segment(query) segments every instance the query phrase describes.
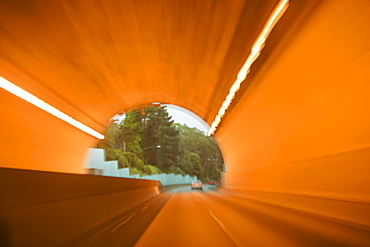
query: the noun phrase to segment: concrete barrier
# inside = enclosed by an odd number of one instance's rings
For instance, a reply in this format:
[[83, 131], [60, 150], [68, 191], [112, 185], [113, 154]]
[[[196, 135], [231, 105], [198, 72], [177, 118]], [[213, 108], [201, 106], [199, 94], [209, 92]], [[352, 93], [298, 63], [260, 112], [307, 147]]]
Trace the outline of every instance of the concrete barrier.
[[64, 245], [97, 227], [104, 225], [130, 210], [158, 196], [161, 185], [158, 181], [77, 174], [56, 173], [5, 168], [0, 168], [0, 246], [51, 246]]

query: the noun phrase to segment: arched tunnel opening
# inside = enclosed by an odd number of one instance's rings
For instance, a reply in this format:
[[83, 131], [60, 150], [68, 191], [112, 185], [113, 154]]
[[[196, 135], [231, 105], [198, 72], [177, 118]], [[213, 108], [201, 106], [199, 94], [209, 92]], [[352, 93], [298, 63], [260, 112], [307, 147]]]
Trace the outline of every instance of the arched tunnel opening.
[[[115, 175], [103, 169], [105, 161], [117, 161], [112, 165], [117, 167], [118, 174], [126, 170], [126, 177], [133, 177], [157, 180], [158, 174], [169, 174], [185, 176], [190, 176], [188, 179], [168, 182], [161, 180], [163, 185], [171, 185], [189, 184], [193, 181], [201, 181], [205, 184], [209, 183], [220, 184], [220, 173], [225, 167], [221, 151], [215, 138], [207, 135], [209, 127], [200, 117], [182, 107], [157, 103], [151, 103], [126, 112], [122, 111], [111, 119], [104, 133], [105, 138], [99, 141], [94, 149], [89, 149], [87, 169], [90, 174]], [[171, 115], [172, 111], [175, 116]]]
[[[370, 246], [370, 154], [369, 49], [370, 3], [366, 1], [328, 0], [296, 1], [259, 0], [219, 1], [178, 0], [70, 1], [0, 0], [0, 235], [0, 246], [155, 246], [159, 245], [178, 246], [200, 245], [209, 246]], [[132, 109], [147, 102], [159, 101], [188, 108], [207, 122], [220, 146], [227, 169], [220, 176], [221, 187], [217, 191], [180, 193], [161, 193], [161, 185], [158, 180], [136, 179], [87, 175], [85, 170], [86, 150], [97, 146], [112, 116], [123, 109]], [[57, 118], [11, 93], [8, 82], [26, 91], [63, 114]], [[276, 21], [268, 21], [275, 8], [282, 2], [290, 4]], [[60, 119], [66, 117], [78, 121], [74, 125]], [[276, 25], [264, 32], [267, 22]]]

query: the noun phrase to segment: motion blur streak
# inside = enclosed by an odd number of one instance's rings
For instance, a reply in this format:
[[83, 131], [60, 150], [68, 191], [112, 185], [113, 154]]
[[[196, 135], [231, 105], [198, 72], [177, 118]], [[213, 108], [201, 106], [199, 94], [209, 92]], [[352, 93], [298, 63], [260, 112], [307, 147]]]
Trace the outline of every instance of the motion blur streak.
[[245, 80], [249, 72], [250, 68], [253, 63], [259, 56], [265, 44], [265, 42], [270, 33], [278, 21], [287, 9], [289, 5], [289, 0], [281, 0], [278, 4], [269, 18], [266, 23], [263, 29], [256, 40], [251, 50], [251, 52], [238, 74], [236, 80], [229, 90], [229, 93], [222, 105], [219, 111], [208, 132], [208, 136], [213, 135], [215, 131], [226, 111], [230, 105], [237, 92], [240, 88], [241, 83]]
[[104, 139], [104, 135], [101, 134], [87, 126], [69, 116], [52, 106], [26, 91], [10, 82], [2, 77], [0, 77], [0, 87], [9, 92], [39, 108], [64, 121], [77, 128], [99, 139]]
[[[297, 1], [289, 1], [289, 7], [268, 37], [268, 41], [256, 60], [215, 133], [215, 138], [220, 145], [225, 165], [221, 175], [222, 195], [199, 193], [198, 197], [236, 238], [257, 247], [260, 239], [270, 246], [309, 245], [311, 237], [322, 236], [312, 246], [338, 246], [348, 243], [369, 246], [370, 210], [370, 41], [370, 1], [328, 0]], [[178, 105], [192, 111], [210, 124], [216, 119], [222, 119], [217, 114], [227, 95], [266, 22], [280, 0], [187, 0], [63, 1], [31, 0], [3, 1], [0, 6], [0, 75], [102, 134], [111, 117], [121, 111], [135, 110], [150, 102]], [[212, 237], [209, 243], [201, 240], [204, 247], [222, 237], [215, 246], [233, 244], [212, 217], [194, 197], [173, 195], [161, 210], [166, 196], [148, 204], [157, 194], [157, 187], [114, 194], [101, 195], [101, 184], [109, 185], [116, 180], [83, 175], [76, 177], [73, 184], [70, 176], [59, 180], [47, 176], [42, 184], [34, 173], [27, 175], [28, 184], [17, 170], [12, 177], [2, 171], [0, 203], [5, 206], [20, 201], [24, 203], [0, 215], [0, 226], [8, 230], [10, 241], [35, 240], [35, 244], [19, 244], [14, 246], [52, 246], [84, 230], [88, 231], [99, 222], [112, 222], [109, 232], [135, 212], [135, 216], [111, 234], [120, 239], [120, 235], [135, 235], [134, 244], [141, 235], [140, 243], [158, 238], [177, 238], [190, 246], [191, 234]], [[0, 94], [0, 159], [2, 167], [70, 173], [83, 173], [87, 149], [96, 146], [97, 139], [1, 89]], [[80, 190], [99, 195], [75, 200], [67, 195]], [[105, 180], [98, 186], [85, 188], [90, 182], [83, 179]], [[233, 194], [238, 189], [254, 200], [243, 200]], [[140, 209], [129, 211], [132, 201], [143, 205]], [[56, 202], [62, 193], [72, 200]], [[142, 234], [143, 228], [158, 231], [157, 236], [149, 231]], [[121, 212], [123, 202], [129, 212]], [[61, 190], [55, 191], [56, 181]], [[101, 246], [112, 246], [103, 241]], [[206, 233], [208, 227], [214, 234]], [[120, 217], [112, 219], [117, 213]]]
[[101, 247], [138, 246], [270, 246], [296, 247], [301, 246], [367, 246], [370, 242], [370, 224], [366, 217], [370, 212], [369, 204], [358, 202], [288, 195], [282, 196], [277, 193], [272, 193], [241, 190], [217, 189], [211, 185], [204, 186], [204, 191], [190, 191], [190, 185], [167, 192], [158, 194], [157, 189], [162, 185], [157, 181], [134, 179], [124, 179], [112, 177], [21, 170], [17, 169], [0, 168], [0, 196], [6, 195], [8, 200], [0, 200], [0, 246], [58, 246], [62, 247], [79, 246]]
[[173, 194], [144, 233], [135, 246], [236, 246], [233, 242], [225, 233], [204, 208], [197, 201], [191, 193], [180, 193], [176, 194]]
[[[283, 246], [287, 247], [306, 246], [363, 246], [370, 242], [369, 228], [367, 230], [330, 219], [317, 214], [310, 214], [304, 210], [292, 210], [293, 204], [287, 203], [283, 206], [275, 204], [273, 196], [262, 198], [245, 194], [234, 194], [226, 191], [214, 192], [184, 192], [173, 194], [145, 231], [135, 246], [267, 246]], [[119, 246], [118, 243], [112, 246]]]

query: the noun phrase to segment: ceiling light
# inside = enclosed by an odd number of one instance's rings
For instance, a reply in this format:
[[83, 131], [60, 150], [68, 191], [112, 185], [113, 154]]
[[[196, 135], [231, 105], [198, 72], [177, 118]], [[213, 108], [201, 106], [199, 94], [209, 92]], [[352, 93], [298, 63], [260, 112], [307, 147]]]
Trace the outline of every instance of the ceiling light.
[[104, 135], [101, 134], [87, 126], [69, 116], [52, 106], [26, 91], [10, 82], [4, 78], [0, 77], [0, 88], [2, 88], [9, 92], [41, 109], [62, 120], [83, 131], [86, 133], [95, 137], [98, 139], [104, 139]]
[[245, 80], [249, 72], [250, 68], [253, 63], [259, 56], [265, 44], [266, 39], [280, 18], [284, 13], [288, 7], [289, 3], [289, 0], [282, 0], [277, 5], [267, 21], [263, 29], [256, 40], [252, 47], [251, 52], [239, 72], [236, 80], [230, 89], [228, 94], [219, 111], [208, 132], [209, 137], [214, 133], [226, 111], [230, 105], [236, 93], [240, 88], [241, 83]]

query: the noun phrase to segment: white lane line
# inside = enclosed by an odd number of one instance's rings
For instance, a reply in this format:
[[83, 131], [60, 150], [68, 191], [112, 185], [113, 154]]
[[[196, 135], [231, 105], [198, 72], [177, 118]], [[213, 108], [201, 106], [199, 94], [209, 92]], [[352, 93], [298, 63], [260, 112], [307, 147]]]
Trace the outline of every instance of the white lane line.
[[129, 221], [132, 217], [136, 215], [136, 212], [133, 213], [133, 214], [129, 216], [126, 220], [117, 225], [110, 233], [114, 233], [119, 227], [120, 229], [120, 227], [128, 222], [129, 222]]
[[221, 220], [220, 220], [213, 214], [212, 210], [208, 210], [212, 218], [219, 224], [221, 228], [225, 230], [226, 229], [227, 229], [225, 225], [223, 224]]
[[197, 197], [193, 195], [198, 202], [203, 206], [210, 215], [216, 222], [226, 234], [234, 243], [236, 246], [240, 247], [244, 247], [245, 245], [236, 238], [227, 228], [220, 219], [219, 219], [213, 214], [212, 210], [207, 208], [203, 202]]
[[202, 204], [203, 204], [198, 197], [194, 196], [199, 203]]

